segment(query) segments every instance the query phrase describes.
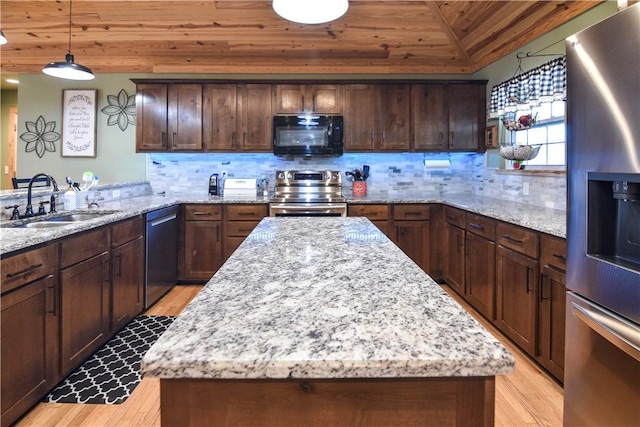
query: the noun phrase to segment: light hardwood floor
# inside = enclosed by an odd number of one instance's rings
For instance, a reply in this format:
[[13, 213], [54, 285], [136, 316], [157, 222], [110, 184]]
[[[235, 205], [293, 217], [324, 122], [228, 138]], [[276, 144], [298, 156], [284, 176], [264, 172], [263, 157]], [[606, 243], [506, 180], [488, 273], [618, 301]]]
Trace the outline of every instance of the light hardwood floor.
[[[513, 353], [516, 359], [516, 368], [513, 374], [496, 377], [496, 400], [495, 425], [501, 427], [550, 426], [562, 426], [563, 394], [562, 388], [486, 321], [478, 315], [452, 291], [448, 287], [443, 286], [451, 295], [466, 308]], [[119, 405], [39, 404], [17, 423], [17, 427], [45, 426], [90, 427], [112, 426], [135, 427], [160, 427], [159, 379], [145, 378], [126, 401]], [[144, 314], [152, 315], [178, 315], [199, 291], [202, 286], [177, 286]]]

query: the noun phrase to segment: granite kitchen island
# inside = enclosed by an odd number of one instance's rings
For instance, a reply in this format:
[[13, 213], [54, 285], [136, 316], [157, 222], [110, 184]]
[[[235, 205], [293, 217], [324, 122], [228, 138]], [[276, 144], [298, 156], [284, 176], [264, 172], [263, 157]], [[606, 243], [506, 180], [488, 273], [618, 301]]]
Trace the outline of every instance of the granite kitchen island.
[[163, 426], [180, 425], [327, 426], [494, 425], [494, 376], [512, 372], [515, 360], [505, 348], [365, 217], [339, 218], [265, 218], [235, 252], [144, 357], [141, 367], [145, 375], [161, 378], [161, 417]]

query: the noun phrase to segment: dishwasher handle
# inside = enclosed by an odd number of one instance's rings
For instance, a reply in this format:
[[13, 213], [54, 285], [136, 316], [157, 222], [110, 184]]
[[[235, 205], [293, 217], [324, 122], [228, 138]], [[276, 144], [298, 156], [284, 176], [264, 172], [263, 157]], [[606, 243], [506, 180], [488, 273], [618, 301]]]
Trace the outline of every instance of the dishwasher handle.
[[176, 219], [177, 215], [175, 213], [162, 217], [161, 217], [147, 223], [151, 226], [154, 227], [159, 225]]

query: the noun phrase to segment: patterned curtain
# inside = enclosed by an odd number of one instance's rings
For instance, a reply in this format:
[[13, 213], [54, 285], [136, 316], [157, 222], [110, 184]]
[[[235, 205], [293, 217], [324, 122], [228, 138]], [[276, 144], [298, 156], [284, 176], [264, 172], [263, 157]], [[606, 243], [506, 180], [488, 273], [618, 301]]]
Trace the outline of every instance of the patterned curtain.
[[566, 100], [566, 57], [562, 56], [535, 68], [525, 73], [519, 74], [508, 80], [493, 87], [491, 94], [489, 114], [491, 118], [496, 118], [507, 112], [538, 105], [545, 102], [551, 102], [557, 100]]

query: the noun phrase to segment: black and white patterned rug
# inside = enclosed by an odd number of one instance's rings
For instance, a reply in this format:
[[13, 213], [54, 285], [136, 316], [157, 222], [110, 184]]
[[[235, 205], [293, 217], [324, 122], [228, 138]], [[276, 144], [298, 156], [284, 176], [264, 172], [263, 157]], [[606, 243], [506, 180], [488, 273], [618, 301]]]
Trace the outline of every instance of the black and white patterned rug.
[[138, 316], [128, 324], [84, 363], [74, 371], [44, 398], [42, 402], [53, 403], [117, 404], [126, 400], [141, 380], [140, 363], [142, 358], [152, 345], [174, 320], [174, 316]]

